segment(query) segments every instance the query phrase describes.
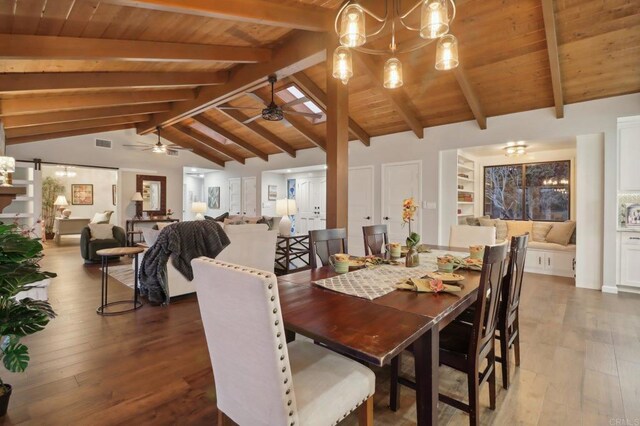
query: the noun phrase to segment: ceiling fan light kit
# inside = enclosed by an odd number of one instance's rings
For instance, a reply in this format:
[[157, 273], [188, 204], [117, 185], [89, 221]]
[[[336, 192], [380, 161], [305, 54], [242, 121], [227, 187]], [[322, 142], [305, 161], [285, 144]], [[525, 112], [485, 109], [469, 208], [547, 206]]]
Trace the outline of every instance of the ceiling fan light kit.
[[[439, 70], [450, 70], [459, 66], [457, 38], [448, 32], [455, 17], [456, 11], [454, 0], [420, 0], [403, 15], [401, 11], [401, 0], [391, 0], [392, 10], [389, 10], [389, 2], [385, 3], [385, 16], [380, 17], [354, 0], [349, 0], [341, 7], [336, 16], [334, 27], [340, 43], [333, 55], [333, 77], [346, 84], [353, 75], [352, 56], [351, 49], [367, 54], [390, 56], [384, 65], [383, 76], [384, 87], [390, 89], [401, 87], [403, 83], [402, 64], [396, 55], [415, 51], [437, 40], [435, 68]], [[417, 32], [425, 42], [412, 44], [404, 50], [397, 44], [395, 30], [397, 24], [408, 30]], [[366, 47], [368, 39], [381, 33], [387, 25], [391, 25], [391, 40], [388, 49], [378, 49]], [[406, 23], [405, 19], [414, 12], [420, 8], [420, 27], [415, 28]], [[378, 23], [378, 29], [368, 34], [366, 30], [366, 16]]]

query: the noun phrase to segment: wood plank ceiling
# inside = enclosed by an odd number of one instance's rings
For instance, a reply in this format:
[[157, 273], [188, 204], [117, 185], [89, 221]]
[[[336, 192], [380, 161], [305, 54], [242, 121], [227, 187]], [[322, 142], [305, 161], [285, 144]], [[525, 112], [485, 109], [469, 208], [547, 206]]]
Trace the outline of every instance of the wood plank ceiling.
[[[297, 150], [327, 145], [325, 121], [290, 115], [283, 122], [268, 122], [256, 116], [271, 96], [265, 77], [277, 73], [276, 92], [294, 85], [323, 111], [326, 107], [325, 31], [330, 31], [340, 0], [239, 0], [219, 2], [156, 0], [4, 0], [0, 2], [0, 117], [6, 130], [8, 144], [44, 141], [54, 138], [136, 127], [139, 133], [152, 132], [158, 124], [164, 128], [162, 136], [170, 142], [194, 149], [195, 153], [219, 165], [254, 157], [268, 162], [268, 155], [282, 152], [295, 158]], [[354, 76], [349, 83], [349, 130], [352, 138], [368, 145], [371, 137], [408, 130], [422, 138], [422, 128], [474, 119], [484, 129], [487, 117], [541, 108], [554, 108], [556, 117], [562, 117], [564, 104], [640, 92], [640, 2], [631, 0], [459, 0], [457, 18], [451, 30], [459, 39], [460, 67], [454, 72], [434, 71], [435, 49], [433, 45], [400, 57], [404, 65], [404, 87], [390, 91], [381, 87], [382, 65], [378, 57], [355, 55]], [[416, 34], [406, 31], [398, 33], [399, 40], [410, 40]], [[278, 105], [292, 100], [276, 97]], [[216, 107], [257, 108], [234, 110]], [[387, 44], [383, 37], [375, 43]]]

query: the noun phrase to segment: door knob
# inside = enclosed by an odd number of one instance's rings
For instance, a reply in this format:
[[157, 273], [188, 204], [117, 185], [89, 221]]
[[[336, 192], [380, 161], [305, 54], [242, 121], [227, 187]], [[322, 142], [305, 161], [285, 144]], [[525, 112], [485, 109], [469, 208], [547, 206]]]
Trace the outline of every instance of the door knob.
[[382, 218], [385, 220], [389, 220], [391, 218], [387, 216], [386, 216]]
[[368, 216], [363, 219], [370, 220], [371, 220], [371, 216]]

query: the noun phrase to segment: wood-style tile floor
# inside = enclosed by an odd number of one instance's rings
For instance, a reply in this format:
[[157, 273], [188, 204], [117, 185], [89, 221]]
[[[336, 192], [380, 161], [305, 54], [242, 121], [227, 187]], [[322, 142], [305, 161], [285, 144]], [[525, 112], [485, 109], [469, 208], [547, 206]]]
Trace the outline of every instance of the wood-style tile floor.
[[[168, 308], [145, 306], [139, 311], [116, 317], [101, 317], [94, 313], [100, 298], [100, 274], [98, 265], [84, 266], [78, 248], [72, 240], [59, 247], [51, 244], [42, 263], [45, 269], [59, 273], [49, 291], [50, 299], [59, 316], [42, 332], [24, 340], [30, 348], [32, 362], [25, 374], [9, 374], [2, 370], [2, 378], [15, 386], [5, 424], [90, 425], [132, 424], [216, 424], [216, 413], [214, 383], [196, 300], [193, 295], [173, 302]], [[513, 384], [507, 392], [498, 385], [498, 402], [496, 411], [489, 410], [486, 385], [482, 388], [480, 417], [483, 424], [640, 426], [640, 297], [632, 295], [610, 295], [595, 291], [576, 289], [568, 279], [529, 274], [525, 279], [521, 312], [522, 366], [513, 370]], [[414, 392], [403, 387], [400, 412], [394, 413], [388, 409], [388, 370], [375, 369], [378, 380], [375, 402], [375, 425], [415, 425]], [[442, 367], [440, 390], [466, 399], [466, 383], [463, 375]], [[468, 416], [440, 403], [439, 415], [442, 425], [468, 425]], [[109, 295], [115, 298], [129, 298], [132, 290], [112, 280]], [[407, 374], [412, 374], [410, 361], [407, 355], [403, 368]], [[355, 425], [357, 420], [350, 416], [342, 424]]]

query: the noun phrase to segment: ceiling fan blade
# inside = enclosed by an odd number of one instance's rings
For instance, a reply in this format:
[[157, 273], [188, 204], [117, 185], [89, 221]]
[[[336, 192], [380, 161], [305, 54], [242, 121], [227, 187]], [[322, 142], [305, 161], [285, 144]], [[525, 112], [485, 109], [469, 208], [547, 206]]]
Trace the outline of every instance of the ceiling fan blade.
[[249, 107], [242, 107], [224, 106], [220, 106], [216, 108], [222, 110], [260, 110], [263, 108]]
[[321, 119], [322, 118], [322, 114], [310, 113], [302, 112], [294, 110], [285, 109], [284, 112], [286, 114], [294, 114], [317, 119]]
[[191, 151], [194, 149], [188, 148], [187, 148], [179, 146], [171, 145], [172, 146], [167, 146], [167, 149], [176, 150], [180, 150]]
[[151, 145], [147, 144], [125, 144], [124, 147], [148, 147]]
[[243, 121], [243, 124], [248, 124], [252, 122], [261, 118], [263, 117], [261, 116], [263, 115], [259, 114], [252, 117], [250, 117]]

